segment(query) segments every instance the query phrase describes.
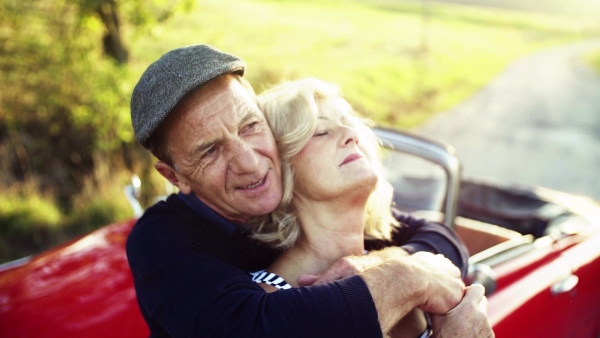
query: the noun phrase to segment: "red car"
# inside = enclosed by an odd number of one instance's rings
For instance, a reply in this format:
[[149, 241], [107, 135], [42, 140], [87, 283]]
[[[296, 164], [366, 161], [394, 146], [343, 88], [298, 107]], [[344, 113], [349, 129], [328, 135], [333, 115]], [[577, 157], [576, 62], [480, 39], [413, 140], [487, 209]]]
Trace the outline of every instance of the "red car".
[[[471, 253], [467, 283], [481, 283], [486, 287], [489, 317], [497, 337], [598, 337], [600, 333], [600, 288], [595, 284], [600, 276], [600, 206], [592, 200], [537, 187], [521, 187], [461, 179], [461, 165], [451, 146], [407, 132], [378, 128], [377, 133], [389, 150], [385, 160], [388, 176], [396, 191], [395, 201], [398, 208], [453, 226], [465, 242]], [[71, 242], [36, 256], [0, 265], [0, 332], [3, 337], [128, 337], [147, 337], [149, 332], [139, 311], [124, 248], [126, 239], [136, 220], [109, 225]]]

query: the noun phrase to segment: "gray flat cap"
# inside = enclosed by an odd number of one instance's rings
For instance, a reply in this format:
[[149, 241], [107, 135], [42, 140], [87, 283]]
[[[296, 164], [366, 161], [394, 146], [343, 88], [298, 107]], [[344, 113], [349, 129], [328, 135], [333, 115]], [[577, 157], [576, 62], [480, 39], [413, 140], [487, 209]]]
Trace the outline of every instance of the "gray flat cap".
[[144, 146], [149, 137], [183, 98], [197, 88], [215, 78], [228, 73], [237, 73], [243, 75], [246, 66], [244, 61], [233, 55], [222, 52], [210, 45], [197, 45], [175, 49], [168, 52], [148, 67], [141, 77], [133, 91], [130, 105], [133, 128], [137, 141]]

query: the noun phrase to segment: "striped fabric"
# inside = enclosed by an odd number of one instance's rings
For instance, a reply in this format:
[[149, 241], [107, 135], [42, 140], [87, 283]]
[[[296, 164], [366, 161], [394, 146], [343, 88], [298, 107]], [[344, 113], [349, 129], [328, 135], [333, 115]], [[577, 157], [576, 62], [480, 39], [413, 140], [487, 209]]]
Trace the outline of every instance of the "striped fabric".
[[273, 273], [268, 272], [264, 270], [254, 272], [250, 272], [253, 281], [257, 283], [263, 283], [274, 286], [278, 289], [290, 289], [291, 287], [283, 278]]
[[431, 319], [428, 313], [425, 313], [425, 315], [427, 323], [427, 329], [417, 338], [429, 338], [433, 336], [433, 332], [432, 328]]

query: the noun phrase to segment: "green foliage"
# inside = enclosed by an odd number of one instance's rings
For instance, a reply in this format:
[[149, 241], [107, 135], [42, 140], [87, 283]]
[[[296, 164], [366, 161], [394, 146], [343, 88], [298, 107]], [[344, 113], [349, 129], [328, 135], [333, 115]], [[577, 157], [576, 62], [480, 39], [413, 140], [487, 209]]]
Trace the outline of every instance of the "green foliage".
[[[36, 178], [42, 188], [54, 187], [63, 208], [69, 208], [68, 199], [81, 189], [85, 178], [92, 174], [98, 160], [123, 162], [124, 151], [127, 158], [139, 150], [134, 141], [129, 112], [129, 98], [135, 82], [128, 67], [117, 64], [105, 55], [103, 47], [108, 29], [104, 20], [94, 9], [109, 4], [115, 5], [114, 1], [90, 1], [46, 0], [21, 1], [10, 0], [0, 3], [0, 111], [7, 113], [0, 114], [0, 157], [5, 175], [1, 184]], [[129, 1], [123, 3], [123, 16], [135, 21], [141, 33], [149, 25], [167, 20], [184, 6], [190, 7], [191, 0], [172, 2], [163, 7], [163, 1], [151, 1]], [[124, 164], [130, 168], [134, 165], [126, 160]]]
[[93, 198], [90, 197], [77, 201], [76, 205], [80, 205], [80, 207], [75, 207], [72, 212], [68, 220], [69, 227], [71, 227], [71, 232], [84, 233], [92, 230], [104, 225], [112, 223], [118, 220], [124, 220], [133, 217], [132, 209], [127, 202], [123, 194], [123, 189], [124, 185], [113, 185], [113, 190], [94, 194]]
[[[93, 151], [110, 152], [133, 140], [128, 105], [134, 82], [127, 68], [118, 66], [102, 55], [101, 37], [105, 30], [97, 15], [92, 12], [94, 8], [114, 1], [94, 0], [74, 2], [67, 0], [53, 0], [23, 1], [7, 0], [0, 5], [0, 67], [4, 80], [0, 94], [1, 110], [8, 112], [0, 122], [4, 128], [25, 133], [44, 142], [44, 147], [59, 145], [54, 142], [47, 143], [48, 139], [59, 138], [56, 143], [65, 142], [64, 146], [73, 147], [68, 156], [80, 158]], [[145, 27], [168, 19], [183, 8], [190, 8], [193, 3], [189, 0], [175, 2], [155, 1], [127, 1], [122, 5], [124, 16], [132, 20], [134, 25]], [[46, 163], [42, 156], [40, 161]]]
[[[83, 187], [79, 193], [71, 197], [71, 209], [69, 212], [69, 224], [80, 230], [91, 230], [98, 226], [103, 225], [119, 220], [129, 218], [133, 216], [133, 210], [129, 204], [124, 193], [125, 186], [129, 184], [130, 178], [126, 172], [114, 173], [109, 164], [105, 162], [97, 165], [93, 175], [86, 178]], [[99, 185], [97, 182], [103, 182]]]
[[[84, 187], [80, 193], [72, 197], [70, 210], [65, 211], [57, 205], [52, 191], [41, 192], [36, 184], [17, 184], [0, 192], [0, 263], [36, 253], [59, 244], [70, 238], [82, 235], [99, 227], [120, 220], [125, 220], [133, 217], [133, 212], [124, 195], [123, 189], [127, 182], [128, 178], [124, 172], [119, 175], [110, 177], [105, 165], [95, 172], [95, 176], [104, 176], [85, 179]], [[94, 181], [102, 181], [103, 185], [99, 187]]]
[[17, 258], [34, 252], [45, 245], [61, 224], [63, 217], [51, 194], [39, 194], [35, 188], [36, 187], [17, 185], [4, 190], [0, 194], [0, 262]]
[[195, 8], [195, 1], [191, 0], [182, 0], [178, 1], [164, 0], [140, 0], [136, 1], [127, 1], [120, 4], [121, 12], [129, 23], [137, 27], [137, 32], [142, 33], [158, 24], [164, 23], [171, 19], [176, 15], [180, 13], [186, 13]]
[[0, 231], [2, 235], [22, 235], [34, 231], [45, 229], [52, 229], [59, 225], [62, 219], [61, 213], [51, 196], [47, 195], [46, 196], [35, 193], [24, 194], [20, 192], [16, 192], [14, 188], [12, 189], [4, 190], [0, 196]]
[[[128, 126], [127, 103], [128, 87], [122, 83], [128, 72], [105, 59], [97, 46], [101, 30], [78, 16], [78, 8], [68, 0], [50, 0], [52, 1], [5, 2], [0, 13], [2, 28], [0, 35], [0, 69], [6, 82], [1, 84], [0, 110], [8, 112], [0, 122], [0, 142], [7, 143], [14, 148], [22, 148], [22, 152], [15, 151], [12, 157], [8, 153], [8, 160], [15, 164], [6, 172], [16, 178], [39, 177], [42, 186], [64, 186], [63, 197], [76, 192], [79, 188], [83, 177], [92, 171], [94, 166], [93, 157], [98, 153], [106, 153], [118, 149], [122, 143], [131, 142], [132, 138]], [[54, 12], [61, 15], [47, 15]]]
[[[77, 233], [79, 225], [70, 226], [71, 222], [79, 222], [87, 230], [123, 216], [125, 210], [130, 211], [126, 202], [116, 203], [115, 195], [97, 199], [88, 199], [85, 206], [79, 204], [78, 217], [65, 217], [73, 208], [73, 196], [80, 196], [83, 189], [97, 189], [125, 169], [135, 170], [141, 166], [149, 167], [150, 156], [141, 150], [135, 143], [130, 123], [129, 98], [135, 82], [127, 66], [121, 65], [106, 57], [104, 46], [108, 26], [93, 8], [113, 1], [29, 0], [31, 1], [8, 0], [0, 2], [0, 101], [0, 172], [0, 191], [19, 182], [24, 182], [34, 190], [48, 192], [40, 203], [33, 194], [15, 200], [16, 205], [0, 210], [7, 237], [24, 241], [20, 247], [44, 247], [60, 239], [60, 232]], [[163, 8], [158, 0], [147, 3], [141, 0], [124, 2], [125, 18], [137, 15], [136, 24], [143, 31], [146, 26], [173, 16], [188, 0], [173, 2]], [[98, 179], [97, 167], [104, 163], [112, 172]], [[60, 220], [64, 224], [58, 228], [52, 226]], [[38, 212], [27, 212], [29, 207]], [[12, 245], [0, 243], [5, 248]]]

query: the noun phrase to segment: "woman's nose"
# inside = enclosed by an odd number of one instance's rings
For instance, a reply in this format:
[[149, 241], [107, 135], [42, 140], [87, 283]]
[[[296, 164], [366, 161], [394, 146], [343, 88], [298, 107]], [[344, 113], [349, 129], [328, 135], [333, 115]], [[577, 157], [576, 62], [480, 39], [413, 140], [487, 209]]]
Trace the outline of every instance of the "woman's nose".
[[343, 143], [344, 145], [348, 145], [353, 143], [358, 144], [358, 134], [355, 128], [354, 128], [347, 126], [343, 126]]

